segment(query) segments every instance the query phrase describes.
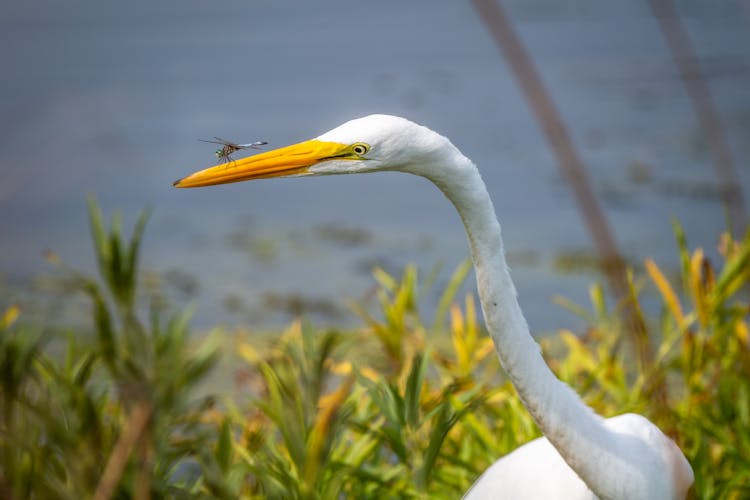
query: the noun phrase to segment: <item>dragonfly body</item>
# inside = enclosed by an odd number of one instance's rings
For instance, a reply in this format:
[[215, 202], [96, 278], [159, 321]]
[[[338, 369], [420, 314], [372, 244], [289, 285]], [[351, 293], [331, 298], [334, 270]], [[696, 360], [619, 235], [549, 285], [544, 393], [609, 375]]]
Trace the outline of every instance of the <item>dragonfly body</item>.
[[214, 137], [214, 140], [208, 140], [198, 139], [201, 141], [222, 146], [214, 152], [220, 164], [221, 163], [232, 161], [231, 155], [237, 151], [249, 149], [260, 149], [260, 146], [266, 145], [267, 141], [260, 141], [244, 144], [235, 143], [218, 137]]

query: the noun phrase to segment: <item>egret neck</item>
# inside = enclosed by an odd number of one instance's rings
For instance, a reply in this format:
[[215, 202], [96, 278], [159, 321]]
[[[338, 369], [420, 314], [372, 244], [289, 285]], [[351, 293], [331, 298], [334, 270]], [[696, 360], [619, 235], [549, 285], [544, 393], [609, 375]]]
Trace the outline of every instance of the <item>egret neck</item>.
[[642, 477], [634, 467], [619, 453], [618, 442], [622, 439], [633, 441], [630, 437], [619, 436], [605, 427], [603, 418], [594, 413], [573, 390], [554, 375], [542, 357], [540, 347], [532, 337], [518, 302], [516, 292], [505, 257], [500, 225], [495, 214], [493, 203], [477, 168], [471, 161], [454, 148], [455, 152], [449, 160], [458, 168], [449, 169], [452, 178], [444, 180], [441, 175], [446, 169], [426, 169], [419, 173], [433, 182], [455, 206], [465, 227], [476, 275], [478, 290], [486, 325], [502, 364], [523, 402], [544, 434], [571, 467], [596, 495], [602, 498], [622, 497], [612, 489], [621, 490], [622, 481], [613, 481], [609, 478]]

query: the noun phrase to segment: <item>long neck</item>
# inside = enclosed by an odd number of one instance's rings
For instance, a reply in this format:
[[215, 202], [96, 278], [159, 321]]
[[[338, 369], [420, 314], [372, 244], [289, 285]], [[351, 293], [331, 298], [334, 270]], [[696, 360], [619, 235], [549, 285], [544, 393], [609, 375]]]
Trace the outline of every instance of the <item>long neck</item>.
[[[617, 439], [603, 424], [603, 419], [594, 413], [568, 386], [557, 379], [542, 358], [539, 345], [533, 339], [519, 305], [504, 254], [500, 225], [496, 217], [491, 199], [476, 167], [462, 155], [457, 161], [463, 162], [456, 179], [454, 174], [450, 180], [437, 178], [430, 179], [441, 189], [458, 210], [466, 230], [476, 274], [479, 295], [486, 323], [502, 365], [518, 392], [523, 402], [545, 435], [571, 467], [591, 489], [601, 497], [610, 497], [607, 476], [627, 477], [629, 465], [615, 455], [613, 444]], [[604, 467], [610, 468], [603, 474]]]

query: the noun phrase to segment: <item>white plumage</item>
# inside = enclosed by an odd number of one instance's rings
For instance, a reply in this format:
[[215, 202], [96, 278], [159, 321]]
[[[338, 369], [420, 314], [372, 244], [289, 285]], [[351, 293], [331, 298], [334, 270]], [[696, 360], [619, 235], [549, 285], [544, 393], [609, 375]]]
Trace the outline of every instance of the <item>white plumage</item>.
[[191, 187], [271, 177], [343, 174], [395, 170], [422, 176], [433, 182], [455, 206], [464, 224], [475, 269], [478, 289], [485, 321], [501, 362], [526, 406], [545, 436], [521, 447], [492, 464], [465, 495], [466, 499], [588, 499], [592, 498], [633, 500], [684, 499], [693, 481], [692, 469], [679, 448], [653, 424], [641, 415], [627, 414], [605, 419], [595, 414], [570, 388], [555, 377], [542, 358], [538, 344], [533, 340], [516, 298], [516, 293], [505, 259], [500, 229], [489, 194], [476, 166], [443, 136], [403, 118], [384, 115], [373, 115], [350, 121], [312, 140], [236, 161], [231, 169], [218, 165], [175, 182], [177, 187]]

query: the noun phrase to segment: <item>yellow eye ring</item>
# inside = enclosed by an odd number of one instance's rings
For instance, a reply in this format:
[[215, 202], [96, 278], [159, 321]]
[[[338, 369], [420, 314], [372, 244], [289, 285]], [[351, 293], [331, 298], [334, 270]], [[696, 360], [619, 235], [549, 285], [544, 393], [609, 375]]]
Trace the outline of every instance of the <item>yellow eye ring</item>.
[[360, 156], [364, 155], [368, 153], [370, 149], [369, 145], [368, 145], [364, 143], [356, 143], [351, 146], [351, 150], [356, 154]]

